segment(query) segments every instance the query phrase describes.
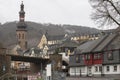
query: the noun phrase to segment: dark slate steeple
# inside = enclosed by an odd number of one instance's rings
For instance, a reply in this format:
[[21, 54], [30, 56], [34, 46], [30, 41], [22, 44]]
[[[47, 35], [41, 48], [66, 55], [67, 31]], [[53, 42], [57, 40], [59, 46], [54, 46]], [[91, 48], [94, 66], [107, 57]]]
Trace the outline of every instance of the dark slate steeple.
[[19, 23], [18, 21], [17, 27], [16, 34], [17, 32], [18, 43], [22, 50], [26, 50], [27, 48], [27, 26], [24, 20], [25, 20], [25, 14], [23, 0], [20, 6], [19, 19]]
[[24, 8], [24, 7], [23, 0], [20, 6], [20, 10], [19, 15], [20, 22], [24, 22], [25, 15]]
[[26, 25], [24, 21], [25, 19], [25, 14], [23, 0], [20, 6], [19, 19], [18, 26], [17, 24], [18, 29], [26, 29], [27, 26]]

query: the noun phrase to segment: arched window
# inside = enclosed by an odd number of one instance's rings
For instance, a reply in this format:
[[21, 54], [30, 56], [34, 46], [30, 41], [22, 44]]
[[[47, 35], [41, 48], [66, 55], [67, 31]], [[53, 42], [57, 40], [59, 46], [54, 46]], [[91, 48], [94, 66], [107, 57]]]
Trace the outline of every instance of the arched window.
[[24, 39], [24, 34], [22, 34], [22, 39]]
[[27, 42], [25, 42], [25, 48], [27, 48]]
[[20, 39], [21, 38], [21, 34], [19, 32], [18, 38]]

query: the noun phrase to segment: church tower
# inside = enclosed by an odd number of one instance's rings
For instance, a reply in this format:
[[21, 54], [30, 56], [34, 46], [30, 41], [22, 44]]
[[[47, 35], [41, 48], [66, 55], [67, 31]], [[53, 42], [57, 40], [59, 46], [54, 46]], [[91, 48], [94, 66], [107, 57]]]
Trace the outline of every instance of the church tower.
[[19, 21], [17, 25], [17, 31], [16, 29], [18, 43], [22, 50], [26, 50], [27, 48], [27, 37], [26, 39], [27, 31], [27, 26], [25, 22], [24, 23], [25, 18], [25, 14], [23, 1], [20, 6], [19, 19]]

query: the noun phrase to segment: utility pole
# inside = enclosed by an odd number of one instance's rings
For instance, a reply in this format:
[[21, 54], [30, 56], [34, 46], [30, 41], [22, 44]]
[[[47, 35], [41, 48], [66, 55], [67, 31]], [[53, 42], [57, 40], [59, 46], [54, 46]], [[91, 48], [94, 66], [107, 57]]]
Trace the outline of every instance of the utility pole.
[[41, 74], [43, 70], [42, 67], [42, 62], [41, 64]]

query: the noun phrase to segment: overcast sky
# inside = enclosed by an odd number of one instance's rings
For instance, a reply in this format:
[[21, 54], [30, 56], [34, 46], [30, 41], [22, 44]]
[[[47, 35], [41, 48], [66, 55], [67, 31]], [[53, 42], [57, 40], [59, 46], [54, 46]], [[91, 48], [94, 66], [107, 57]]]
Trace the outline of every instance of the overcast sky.
[[[92, 9], [88, 1], [89, 0], [23, 0], [23, 1], [25, 8], [26, 15], [25, 20], [27, 21], [31, 21], [43, 23], [47, 23], [60, 24], [66, 24], [79, 25], [91, 27], [96, 27], [96, 26], [92, 20], [90, 19], [90, 15], [92, 11]], [[17, 21], [19, 20], [18, 13], [20, 10], [20, 5], [22, 0], [0, 0], [0, 22], [4, 23], [5, 22]]]

